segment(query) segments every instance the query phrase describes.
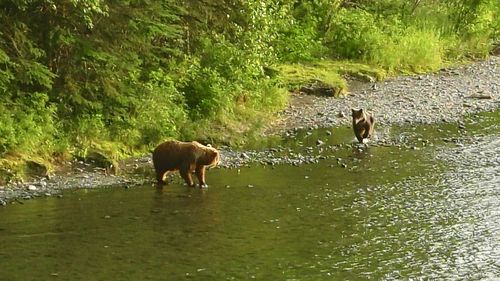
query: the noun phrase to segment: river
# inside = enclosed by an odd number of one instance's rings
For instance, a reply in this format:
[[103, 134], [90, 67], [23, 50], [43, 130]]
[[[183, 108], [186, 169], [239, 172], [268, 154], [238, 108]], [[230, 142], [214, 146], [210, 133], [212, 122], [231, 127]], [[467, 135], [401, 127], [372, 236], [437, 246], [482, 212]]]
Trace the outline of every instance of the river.
[[[399, 280], [404, 279], [479, 280], [500, 278], [500, 115], [498, 111], [468, 118], [463, 125], [452, 124], [381, 128], [379, 133], [389, 136], [400, 144], [363, 147], [344, 145], [331, 152], [333, 156], [305, 165], [252, 165], [235, 169], [212, 169], [207, 173], [208, 189], [189, 188], [182, 185], [179, 177], [167, 187], [159, 188], [150, 185], [128, 188], [122, 187], [67, 190], [62, 198], [48, 197], [0, 208], [0, 280], [347, 280]], [[298, 133], [297, 138], [281, 141], [281, 145], [299, 151], [309, 146], [318, 153], [322, 150], [313, 143], [320, 136], [324, 136], [325, 130]], [[325, 144], [351, 141], [352, 133], [344, 127], [325, 140]]]

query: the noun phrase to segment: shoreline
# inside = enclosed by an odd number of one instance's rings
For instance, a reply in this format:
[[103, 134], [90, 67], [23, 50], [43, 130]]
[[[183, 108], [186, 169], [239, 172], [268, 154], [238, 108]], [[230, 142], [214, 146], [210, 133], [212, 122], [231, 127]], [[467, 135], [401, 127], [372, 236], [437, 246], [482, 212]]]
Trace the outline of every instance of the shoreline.
[[296, 128], [306, 128], [311, 129], [329, 127], [334, 127], [351, 124], [350, 108], [364, 108], [374, 115], [378, 125], [431, 124], [442, 122], [458, 122], [464, 115], [485, 111], [493, 110], [500, 107], [500, 56], [492, 56], [486, 60], [475, 62], [459, 67], [442, 69], [436, 73], [408, 76], [401, 76], [374, 83], [357, 83], [351, 90], [350, 94], [338, 99], [293, 93], [288, 108], [281, 112], [278, 119], [266, 130], [265, 135], [280, 134], [292, 131]]
[[[335, 128], [341, 126], [351, 126], [350, 108], [364, 108], [374, 115], [378, 126], [449, 123], [459, 122], [467, 115], [480, 112], [497, 110], [500, 106], [500, 56], [493, 56], [485, 60], [454, 68], [443, 69], [436, 73], [410, 76], [402, 76], [375, 83], [354, 83], [350, 94], [339, 98], [292, 93], [287, 108], [278, 114], [278, 118], [264, 130], [263, 136], [282, 135], [288, 137], [294, 137], [299, 129]], [[60, 196], [61, 191], [68, 189], [121, 186], [126, 187], [153, 183], [154, 177], [149, 178], [152, 167], [149, 155], [139, 158], [127, 159], [121, 163], [123, 173], [119, 175], [108, 175], [103, 169], [92, 167], [90, 164], [74, 161], [68, 171], [57, 173], [48, 179], [44, 177], [27, 182], [10, 184], [0, 187], [0, 207], [10, 202], [17, 202], [22, 204], [23, 200], [47, 196]], [[221, 168], [233, 168], [257, 162], [271, 165], [284, 163], [295, 165], [319, 161], [312, 155], [301, 155], [296, 158], [281, 158], [271, 155], [280, 150], [275, 148], [263, 152], [249, 151], [245, 152], [233, 150], [227, 147], [221, 148], [222, 163]]]

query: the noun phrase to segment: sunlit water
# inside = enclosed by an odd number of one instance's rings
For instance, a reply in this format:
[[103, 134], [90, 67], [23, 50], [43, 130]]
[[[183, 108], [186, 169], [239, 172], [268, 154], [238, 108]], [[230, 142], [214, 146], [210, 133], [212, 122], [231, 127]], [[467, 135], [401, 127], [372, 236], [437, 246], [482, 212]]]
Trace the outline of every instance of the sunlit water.
[[[207, 176], [209, 189], [187, 188], [178, 180], [161, 190], [151, 186], [69, 191], [61, 198], [49, 198], [26, 201], [24, 205], [10, 205], [0, 209], [0, 280], [328, 280], [398, 280], [419, 279], [458, 280], [492, 280], [500, 278], [500, 136], [496, 114], [480, 124], [467, 123], [467, 128], [474, 132], [457, 144], [440, 142], [435, 135], [457, 136], [456, 126], [403, 128], [393, 128], [388, 134], [412, 139], [415, 143], [399, 147], [343, 148], [336, 152], [337, 157], [298, 167], [283, 165], [210, 170]], [[433, 138], [436, 146], [421, 146], [419, 140]], [[348, 166], [342, 169], [338, 159]], [[285, 145], [297, 146], [294, 141]]]

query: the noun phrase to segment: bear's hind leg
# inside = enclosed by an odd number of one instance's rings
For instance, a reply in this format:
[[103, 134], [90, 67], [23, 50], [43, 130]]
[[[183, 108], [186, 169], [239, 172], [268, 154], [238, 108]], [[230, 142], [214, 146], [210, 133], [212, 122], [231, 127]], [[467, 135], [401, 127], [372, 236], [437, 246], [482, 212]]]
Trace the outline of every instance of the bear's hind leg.
[[370, 138], [371, 134], [371, 130], [370, 127], [371, 127], [369, 123], [366, 123], [365, 126], [364, 131], [362, 137], [363, 139]]
[[189, 166], [189, 165], [185, 166], [182, 166], [180, 169], [180, 173], [182, 177], [185, 181], [188, 186], [194, 186], [194, 183], [191, 176], [191, 172]]
[[373, 134], [375, 123], [374, 117], [372, 116], [370, 116], [370, 125], [369, 132], [369, 136], [370, 138]]

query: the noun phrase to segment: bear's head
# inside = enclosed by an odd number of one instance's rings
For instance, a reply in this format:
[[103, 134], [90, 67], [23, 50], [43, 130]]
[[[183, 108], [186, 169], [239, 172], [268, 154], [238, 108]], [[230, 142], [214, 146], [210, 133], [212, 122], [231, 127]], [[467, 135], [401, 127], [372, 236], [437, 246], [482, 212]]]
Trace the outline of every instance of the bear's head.
[[207, 146], [203, 148], [204, 152], [202, 156], [200, 158], [198, 162], [200, 164], [206, 166], [208, 166], [208, 168], [212, 168], [217, 166], [219, 164], [220, 160], [220, 154], [218, 150], [210, 146]]
[[363, 110], [364, 109], [354, 110], [356, 109], [351, 109], [352, 113], [353, 120], [358, 120], [363, 119], [365, 118], [365, 114]]

